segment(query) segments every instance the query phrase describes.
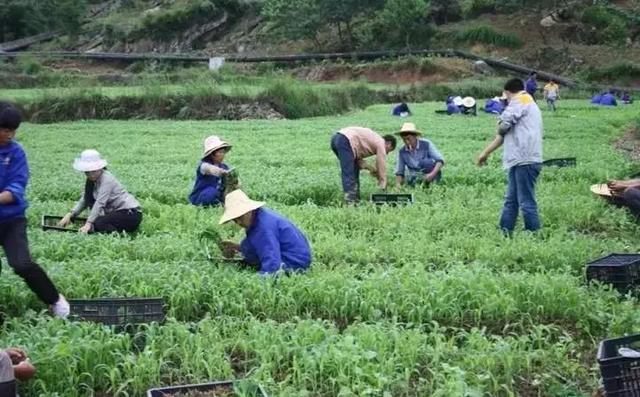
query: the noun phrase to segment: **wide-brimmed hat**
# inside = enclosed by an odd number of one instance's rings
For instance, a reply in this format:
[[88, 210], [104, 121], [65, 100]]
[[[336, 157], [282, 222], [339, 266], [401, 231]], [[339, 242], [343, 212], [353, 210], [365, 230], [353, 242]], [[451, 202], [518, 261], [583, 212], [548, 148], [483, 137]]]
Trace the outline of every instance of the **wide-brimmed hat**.
[[204, 148], [202, 157], [204, 158], [208, 156], [215, 151], [222, 148], [228, 148], [227, 150], [231, 149], [232, 145], [226, 142], [221, 140], [218, 136], [210, 136], [205, 139], [204, 144]]
[[411, 134], [419, 136], [423, 134], [422, 133], [416, 129], [416, 127], [414, 123], [404, 123], [402, 126], [400, 131], [396, 132], [396, 134], [401, 136], [404, 135]]
[[257, 209], [265, 205], [265, 203], [251, 200], [242, 190], [235, 190], [226, 195], [224, 204], [225, 210], [218, 224], [223, 224], [240, 217], [249, 212]]
[[100, 170], [107, 166], [107, 161], [100, 157], [99, 152], [93, 149], [87, 149], [82, 152], [79, 157], [74, 160], [73, 167], [76, 170], [82, 172], [88, 172]]
[[608, 185], [606, 184], [595, 184], [591, 186], [590, 190], [595, 194], [600, 196], [611, 197], [612, 197], [612, 193]]
[[462, 105], [468, 108], [471, 108], [475, 106], [476, 104], [476, 102], [474, 98], [472, 97], [466, 97], [462, 99]]
[[458, 96], [457, 96], [453, 98], [453, 104], [456, 106], [461, 106], [463, 105], [463, 101], [462, 97]]

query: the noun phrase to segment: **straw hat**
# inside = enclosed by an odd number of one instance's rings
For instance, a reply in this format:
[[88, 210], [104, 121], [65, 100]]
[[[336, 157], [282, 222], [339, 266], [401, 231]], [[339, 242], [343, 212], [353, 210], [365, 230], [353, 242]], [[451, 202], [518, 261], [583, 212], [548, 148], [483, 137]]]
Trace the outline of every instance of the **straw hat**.
[[235, 190], [226, 195], [225, 200], [225, 210], [219, 222], [220, 225], [240, 217], [249, 212], [257, 209], [265, 205], [265, 203], [251, 200], [242, 190]]
[[107, 166], [107, 161], [101, 158], [99, 152], [93, 149], [87, 149], [82, 152], [79, 157], [74, 160], [73, 167], [76, 170], [82, 172], [88, 172], [100, 170]]
[[464, 97], [466, 98], [462, 99], [462, 105], [468, 108], [471, 108], [475, 106], [476, 104], [476, 102], [474, 98], [472, 97]]
[[458, 96], [457, 96], [453, 98], [453, 102], [455, 106], [461, 106], [463, 105], [463, 101], [462, 97]]
[[612, 194], [610, 189], [607, 184], [593, 184], [590, 189], [594, 194], [602, 196], [611, 197], [612, 197]]
[[402, 126], [400, 131], [395, 134], [400, 136], [404, 135], [411, 134], [419, 136], [423, 134], [422, 133], [416, 129], [415, 124], [413, 123], [404, 123]]
[[222, 148], [226, 148], [231, 149], [232, 145], [228, 143], [223, 141], [217, 136], [210, 136], [205, 139], [204, 144], [204, 149], [202, 157], [204, 158], [208, 156], [215, 151]]

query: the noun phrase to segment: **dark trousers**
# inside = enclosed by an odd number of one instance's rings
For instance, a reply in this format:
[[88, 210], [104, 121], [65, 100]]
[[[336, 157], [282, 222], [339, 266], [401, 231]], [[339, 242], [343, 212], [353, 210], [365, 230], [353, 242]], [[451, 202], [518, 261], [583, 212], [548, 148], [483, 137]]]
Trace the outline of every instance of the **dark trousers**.
[[627, 206], [633, 215], [640, 218], [640, 189], [636, 188], [627, 188], [624, 193], [622, 197], [618, 200], [622, 205]]
[[0, 242], [7, 258], [8, 264], [12, 267], [16, 274], [22, 278], [28, 286], [39, 298], [43, 302], [50, 305], [56, 303], [59, 297], [57, 289], [42, 268], [36, 263], [32, 259], [29, 251], [26, 230], [26, 219], [23, 217], [0, 222]]
[[359, 184], [359, 166], [355, 158], [349, 141], [347, 137], [339, 133], [333, 135], [331, 142], [331, 149], [339, 160], [341, 169], [341, 174], [343, 190], [346, 202], [355, 202], [359, 200]]
[[503, 231], [510, 233], [514, 230], [519, 210], [521, 209], [524, 221], [524, 228], [528, 231], [535, 231], [541, 228], [539, 218], [535, 193], [535, 189], [536, 181], [541, 170], [541, 164], [526, 164], [511, 167], [508, 171], [508, 185], [503, 208], [500, 220], [500, 226]]
[[96, 219], [93, 226], [93, 232], [98, 233], [102, 233], [125, 232], [130, 233], [137, 230], [142, 220], [142, 214], [139, 209], [128, 209], [113, 212], [97, 218]]

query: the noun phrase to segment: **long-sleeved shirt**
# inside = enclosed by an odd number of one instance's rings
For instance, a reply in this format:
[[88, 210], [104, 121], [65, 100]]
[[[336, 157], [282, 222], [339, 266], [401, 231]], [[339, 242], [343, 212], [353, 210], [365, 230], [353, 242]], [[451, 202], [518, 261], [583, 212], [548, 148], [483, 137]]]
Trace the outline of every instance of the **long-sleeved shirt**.
[[558, 98], [559, 88], [558, 84], [553, 83], [549, 83], [544, 86], [544, 90], [545, 98], [550, 100], [554, 100]]
[[376, 157], [376, 171], [378, 176], [379, 184], [386, 186], [387, 181], [386, 168], [386, 155], [385, 140], [371, 129], [360, 127], [347, 127], [337, 131], [349, 140], [355, 159], [362, 168], [363, 159], [375, 155]]
[[433, 143], [427, 139], [422, 138], [417, 140], [416, 147], [414, 148], [410, 148], [405, 145], [398, 153], [398, 159], [395, 174], [399, 176], [405, 176], [405, 169], [407, 168], [411, 171], [421, 171], [425, 160], [431, 160], [444, 164], [444, 158]]
[[534, 97], [538, 87], [536, 79], [532, 78], [529, 78], [526, 82], [525, 88], [526, 92], [530, 94], [533, 98], [533, 95]]
[[198, 166], [196, 172], [196, 178], [193, 189], [189, 196], [189, 201], [195, 205], [203, 205], [204, 203], [198, 201], [201, 193], [208, 188], [214, 188], [216, 192], [215, 196], [216, 196], [215, 200], [209, 203], [205, 203], [211, 205], [224, 202], [224, 188], [223, 177], [225, 173], [229, 168], [226, 164], [222, 163], [217, 166], [206, 160], [202, 160]]
[[311, 262], [311, 248], [304, 234], [290, 221], [279, 214], [265, 208], [258, 208], [255, 213], [252, 225], [246, 230], [246, 237], [240, 244], [242, 254], [245, 260], [250, 263], [256, 263], [260, 265], [260, 273], [265, 274], [274, 273], [281, 269], [286, 271], [307, 269]]
[[527, 92], [521, 91], [513, 97], [499, 119], [499, 132], [503, 137], [504, 141], [503, 160], [503, 168], [508, 169], [517, 165], [533, 164], [542, 162], [542, 145], [543, 125], [541, 112], [534, 100]]
[[[87, 221], [93, 223], [100, 216], [122, 210], [139, 208], [140, 204], [131, 194], [127, 192], [118, 180], [109, 172], [105, 170], [102, 174], [95, 182], [93, 191], [93, 195], [95, 202], [91, 209]], [[88, 207], [83, 196], [77, 203], [72, 211], [72, 215], [75, 217]]]
[[25, 192], [29, 177], [29, 170], [26, 155], [21, 145], [12, 140], [8, 145], [0, 146], [0, 192], [11, 192], [14, 201], [8, 204], [0, 205], [0, 222], [5, 221], [24, 216], [28, 204], [25, 196]]
[[600, 99], [599, 104], [605, 106], [617, 106], [617, 102], [615, 97], [614, 95], [610, 93], [606, 93], [605, 95], [604, 93]]

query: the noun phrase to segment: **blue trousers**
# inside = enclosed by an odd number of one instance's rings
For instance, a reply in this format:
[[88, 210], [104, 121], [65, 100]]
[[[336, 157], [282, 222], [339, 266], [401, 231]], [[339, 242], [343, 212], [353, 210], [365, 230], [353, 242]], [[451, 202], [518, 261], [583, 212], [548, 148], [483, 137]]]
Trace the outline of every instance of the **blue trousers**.
[[[428, 159], [420, 162], [419, 167], [420, 165], [420, 170], [410, 170], [406, 173], [405, 177], [405, 181], [408, 186], [413, 186], [422, 181], [424, 181], [423, 177], [434, 170], [436, 163], [433, 159]], [[433, 182], [439, 182], [442, 176], [442, 172], [440, 170]]]
[[190, 195], [189, 200], [193, 205], [202, 206], [215, 206], [220, 204], [224, 201], [221, 193], [216, 187], [210, 186], [205, 188], [198, 192], [194, 192]]
[[511, 167], [508, 171], [508, 184], [501, 216], [500, 221], [500, 228], [507, 233], [511, 233], [514, 230], [519, 210], [521, 210], [524, 220], [524, 229], [530, 231], [535, 231], [541, 228], [535, 195], [535, 184], [541, 170], [542, 164], [531, 164], [515, 166]]
[[360, 170], [352, 150], [351, 145], [347, 137], [339, 133], [335, 133], [331, 140], [331, 149], [339, 160], [341, 169], [341, 175], [343, 190], [346, 202], [358, 202], [360, 194], [359, 189], [360, 185], [359, 178], [359, 172]]

